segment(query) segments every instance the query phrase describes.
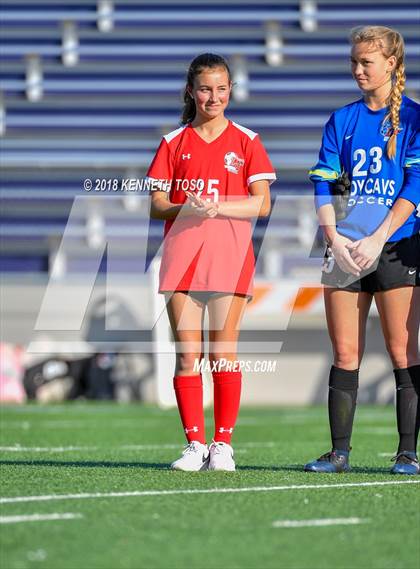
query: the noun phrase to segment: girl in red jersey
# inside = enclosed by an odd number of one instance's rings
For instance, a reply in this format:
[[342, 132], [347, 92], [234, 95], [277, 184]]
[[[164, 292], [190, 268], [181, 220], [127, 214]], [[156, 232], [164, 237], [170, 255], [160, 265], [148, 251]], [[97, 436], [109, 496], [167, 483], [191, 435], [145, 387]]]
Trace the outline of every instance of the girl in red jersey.
[[[251, 218], [268, 216], [270, 211], [269, 184], [276, 179], [274, 170], [257, 134], [227, 119], [223, 113], [228, 105], [232, 87], [230, 70], [224, 58], [211, 54], [202, 54], [194, 59], [189, 68], [184, 95], [184, 107], [181, 127], [163, 137], [147, 175], [154, 185], [151, 208], [151, 217], [165, 220], [164, 243], [159, 292], [165, 293], [168, 314], [176, 344], [177, 353], [174, 386], [181, 419], [188, 443], [181, 457], [172, 464], [172, 468], [180, 470], [235, 470], [231, 440], [239, 408], [241, 385], [241, 373], [237, 355], [237, 344], [240, 324], [247, 301], [252, 297], [254, 266]], [[203, 356], [203, 322], [206, 305], [209, 316], [210, 363], [213, 371], [215, 432], [212, 444], [207, 448], [204, 423], [202, 379], [197, 366]]]

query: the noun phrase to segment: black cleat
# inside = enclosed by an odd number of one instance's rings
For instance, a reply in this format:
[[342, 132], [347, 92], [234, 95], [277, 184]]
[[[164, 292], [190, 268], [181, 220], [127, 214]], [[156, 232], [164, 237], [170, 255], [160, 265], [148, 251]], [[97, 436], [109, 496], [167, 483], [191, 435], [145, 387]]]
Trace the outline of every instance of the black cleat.
[[391, 460], [395, 461], [395, 463], [391, 470], [391, 474], [416, 475], [420, 474], [420, 467], [419, 462], [415, 453], [413, 452], [404, 451], [399, 453], [394, 457]]
[[307, 472], [328, 473], [334, 473], [349, 472], [351, 469], [349, 463], [349, 451], [337, 450], [333, 450], [323, 455], [316, 460], [306, 464], [303, 470]]

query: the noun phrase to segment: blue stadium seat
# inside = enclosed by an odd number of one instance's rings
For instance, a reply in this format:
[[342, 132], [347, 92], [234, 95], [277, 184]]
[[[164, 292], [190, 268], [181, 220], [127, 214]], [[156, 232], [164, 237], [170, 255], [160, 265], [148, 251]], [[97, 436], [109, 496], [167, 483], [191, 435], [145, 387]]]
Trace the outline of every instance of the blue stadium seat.
[[[349, 28], [362, 22], [395, 26], [404, 34], [407, 48], [407, 93], [415, 97], [420, 94], [420, 39], [417, 25], [420, 15], [418, 0], [405, 0], [397, 5], [391, 0], [379, 2], [324, 0], [317, 2], [316, 25], [312, 31], [306, 31], [298, 0], [284, 3], [248, 0], [211, 0], [197, 4], [196, 0], [185, 0], [175, 3], [167, 0], [114, 2], [111, 27], [106, 31], [100, 25], [96, 1], [11, 0], [2, 2], [0, 12], [3, 28], [0, 43], [0, 80], [3, 97], [0, 101], [0, 119], [2, 160], [3, 238], [0, 262], [4, 271], [47, 271], [52, 244], [62, 235], [75, 196], [85, 196], [83, 179], [143, 177], [162, 135], [178, 126], [181, 107], [181, 94], [188, 62], [199, 52], [212, 50], [226, 56], [234, 67], [238, 57], [245, 63], [248, 79], [249, 99], [232, 101], [229, 111], [230, 118], [259, 132], [279, 173], [280, 181], [271, 186], [273, 196], [307, 196], [312, 192], [305, 173], [316, 159], [322, 127], [332, 110], [360, 96], [349, 74], [347, 57], [349, 50], [347, 39]], [[106, 231], [126, 247], [132, 234], [150, 236], [152, 249], [159, 246], [162, 223], [150, 222], [142, 211], [140, 223], [126, 210], [122, 194], [111, 212], [106, 209]], [[81, 218], [71, 238], [71, 268], [77, 271], [90, 262], [83, 252], [86, 247], [86, 218]], [[268, 58], [267, 31], [273, 25], [279, 36], [281, 56], [275, 64]], [[73, 48], [77, 56], [73, 61], [66, 61], [62, 32], [70, 22], [75, 42]], [[290, 219], [280, 219], [272, 227], [278, 235], [297, 225], [296, 211], [290, 208]], [[39, 91], [31, 101], [31, 65], [35, 62]], [[121, 249], [121, 267], [128, 271], [132, 257], [125, 257]], [[257, 226], [257, 236], [262, 236], [264, 223]]]

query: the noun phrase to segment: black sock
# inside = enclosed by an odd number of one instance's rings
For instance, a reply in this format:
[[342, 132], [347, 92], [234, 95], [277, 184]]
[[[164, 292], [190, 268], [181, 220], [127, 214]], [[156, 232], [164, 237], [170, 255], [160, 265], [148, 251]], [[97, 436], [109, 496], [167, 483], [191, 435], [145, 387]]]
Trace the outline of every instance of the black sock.
[[395, 369], [394, 372], [396, 383], [396, 404], [397, 424], [399, 435], [399, 439], [398, 453], [403, 451], [416, 452], [417, 441], [419, 432], [420, 422], [420, 407], [419, 403], [420, 383], [420, 365], [416, 365], [405, 369]]
[[330, 371], [329, 382], [329, 387], [328, 406], [332, 445], [333, 449], [349, 451], [350, 447], [350, 441], [356, 404], [358, 385], [358, 378], [359, 370], [345, 370], [332, 366]]

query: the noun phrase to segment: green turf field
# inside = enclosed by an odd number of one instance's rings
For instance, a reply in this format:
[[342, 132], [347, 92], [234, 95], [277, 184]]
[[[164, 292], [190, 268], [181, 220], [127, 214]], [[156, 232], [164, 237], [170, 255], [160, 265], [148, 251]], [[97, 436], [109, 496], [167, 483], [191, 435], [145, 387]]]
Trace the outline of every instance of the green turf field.
[[[153, 407], [79, 403], [62, 406], [32, 406], [4, 408], [1, 416], [2, 486], [1, 568], [263, 568], [373, 568], [412, 569], [419, 568], [420, 478], [389, 476], [390, 458], [396, 444], [394, 412], [391, 408], [358, 407], [352, 457], [353, 472], [344, 476], [303, 474], [301, 464], [327, 450], [328, 435], [325, 409], [242, 409], [234, 441], [237, 469], [235, 473], [183, 473], [168, 470], [168, 463], [179, 455], [182, 445], [182, 435], [176, 410], [165, 412]], [[56, 519], [28, 518], [34, 516], [56, 515]]]

